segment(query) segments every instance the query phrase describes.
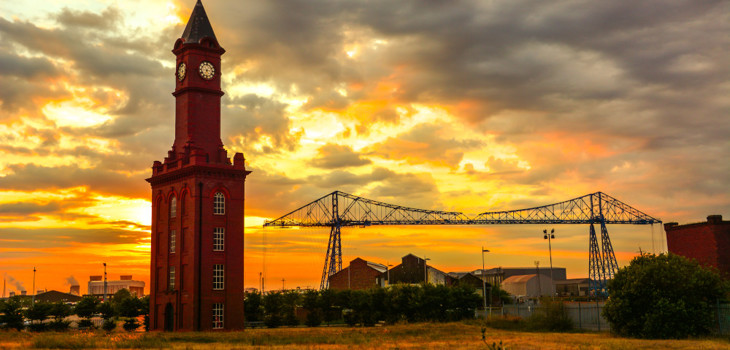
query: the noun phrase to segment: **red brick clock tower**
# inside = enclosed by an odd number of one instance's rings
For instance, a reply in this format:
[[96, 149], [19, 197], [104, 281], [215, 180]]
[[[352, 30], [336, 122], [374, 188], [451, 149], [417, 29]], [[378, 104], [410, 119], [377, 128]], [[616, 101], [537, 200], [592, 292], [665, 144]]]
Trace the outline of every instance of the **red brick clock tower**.
[[181, 38], [176, 41], [172, 52], [176, 55], [175, 92], [176, 105], [175, 120], [175, 141], [164, 162], [154, 161], [152, 178], [147, 179], [152, 188], [150, 328], [154, 330], [178, 331], [227, 330], [243, 328], [243, 255], [244, 181], [249, 172], [245, 168], [243, 155], [236, 152], [232, 162], [223, 146], [220, 135], [221, 68], [221, 56], [225, 51], [218, 43], [202, 4], [198, 0]]

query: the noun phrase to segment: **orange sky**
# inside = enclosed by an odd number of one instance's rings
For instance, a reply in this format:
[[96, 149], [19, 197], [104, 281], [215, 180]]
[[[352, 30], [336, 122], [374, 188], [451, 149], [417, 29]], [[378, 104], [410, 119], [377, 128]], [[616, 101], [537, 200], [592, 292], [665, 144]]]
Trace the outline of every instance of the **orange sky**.
[[[259, 272], [266, 271], [267, 287], [318, 286], [328, 238], [327, 229], [261, 229], [261, 224], [337, 189], [381, 201], [420, 208], [461, 211], [468, 214], [539, 206], [602, 191], [663, 221], [698, 222], [710, 214], [730, 215], [730, 151], [729, 95], [730, 14], [725, 5], [711, 1], [647, 2], [640, 6], [627, 3], [512, 1], [457, 1], [441, 2], [399, 1], [208, 1], [203, 2], [219, 41], [227, 51], [223, 58], [222, 136], [229, 153], [244, 152], [251, 174], [247, 180], [245, 286], [257, 288]], [[37, 268], [36, 287], [66, 291], [72, 278], [85, 285], [90, 275], [102, 274], [104, 261], [113, 280], [126, 273], [148, 282], [150, 205], [150, 165], [164, 157], [174, 138], [174, 56], [171, 52], [195, 1], [16, 1], [0, 3], [0, 268], [9, 290], [32, 289], [33, 267]], [[429, 264], [448, 272], [472, 270], [481, 266], [480, 246], [490, 247], [487, 266], [548, 266], [547, 244], [542, 238], [543, 226], [454, 227], [430, 226], [347, 228], [342, 232], [344, 264], [357, 257], [395, 265], [408, 253], [430, 258]], [[557, 225], [552, 257], [556, 266], [566, 267], [571, 278], [588, 276], [588, 228], [581, 225]], [[608, 227], [620, 267], [640, 250], [660, 252], [663, 248], [661, 227], [613, 226]]]

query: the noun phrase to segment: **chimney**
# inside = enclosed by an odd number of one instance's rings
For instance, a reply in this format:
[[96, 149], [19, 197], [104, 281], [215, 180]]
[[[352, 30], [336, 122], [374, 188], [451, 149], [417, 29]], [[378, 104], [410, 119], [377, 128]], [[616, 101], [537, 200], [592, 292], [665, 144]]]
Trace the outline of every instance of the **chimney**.
[[27, 295], [27, 291], [23, 290], [21, 292], [21, 296], [26, 296]]
[[709, 223], [718, 224], [722, 223], [722, 215], [709, 215], [707, 218], [707, 222]]
[[122, 280], [132, 280], [132, 275], [121, 275], [120, 278]]
[[11, 298], [15, 296], [16, 293], [12, 291], [9, 292], [9, 297], [11, 297]]
[[90, 281], [100, 281], [102, 280], [102, 276], [100, 275], [93, 275], [95, 276], [90, 276]]
[[70, 287], [70, 291], [69, 294], [74, 294], [72, 295], [80, 296], [80, 286], [78, 285], [73, 285]]

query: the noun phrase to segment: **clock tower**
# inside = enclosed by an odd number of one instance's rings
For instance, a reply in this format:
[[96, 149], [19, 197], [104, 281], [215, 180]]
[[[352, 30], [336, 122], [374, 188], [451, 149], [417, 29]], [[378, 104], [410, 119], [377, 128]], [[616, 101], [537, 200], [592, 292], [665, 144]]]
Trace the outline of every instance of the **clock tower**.
[[176, 55], [175, 84], [175, 140], [163, 162], [154, 161], [152, 177], [147, 179], [152, 188], [151, 260], [150, 281], [150, 330], [197, 331], [242, 329], [244, 325], [243, 310], [243, 270], [244, 184], [247, 174], [243, 153], [236, 153], [231, 161], [220, 138], [220, 104], [223, 93], [221, 89], [221, 56], [225, 51], [219, 44], [200, 0], [198, 0], [182, 35], [175, 43], [172, 52]]

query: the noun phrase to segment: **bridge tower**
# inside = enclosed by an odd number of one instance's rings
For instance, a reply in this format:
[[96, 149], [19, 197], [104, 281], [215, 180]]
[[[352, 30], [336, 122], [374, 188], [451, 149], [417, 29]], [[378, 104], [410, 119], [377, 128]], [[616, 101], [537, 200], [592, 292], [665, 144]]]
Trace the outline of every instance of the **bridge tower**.
[[221, 56], [225, 51], [219, 44], [200, 0], [198, 0], [182, 35], [175, 43], [172, 51], [176, 56], [175, 85], [175, 137], [173, 145], [163, 162], [154, 161], [152, 178], [147, 179], [152, 188], [151, 260], [150, 283], [150, 328], [154, 330], [177, 331], [226, 330], [243, 328], [243, 254], [244, 182], [250, 172], [246, 170], [243, 154], [237, 152], [232, 160], [228, 158], [220, 137], [221, 72]]

